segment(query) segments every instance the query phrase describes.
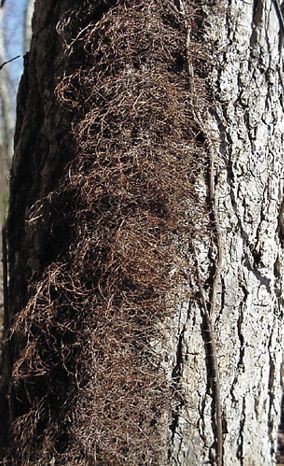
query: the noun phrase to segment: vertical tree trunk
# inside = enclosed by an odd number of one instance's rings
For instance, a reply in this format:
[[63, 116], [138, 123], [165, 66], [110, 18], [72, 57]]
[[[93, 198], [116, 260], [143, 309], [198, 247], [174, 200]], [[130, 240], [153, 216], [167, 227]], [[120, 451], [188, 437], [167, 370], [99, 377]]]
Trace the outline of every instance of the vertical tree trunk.
[[[0, 96], [1, 120], [0, 128], [1, 132], [0, 141], [0, 146], [1, 150], [0, 157], [0, 189], [1, 193], [0, 206], [0, 221], [3, 225], [7, 201], [7, 178], [13, 152], [13, 142], [14, 120], [9, 89], [9, 78], [8, 67], [2, 67], [0, 75]], [[4, 63], [6, 59], [5, 54], [5, 34], [4, 13], [4, 9], [0, 8], [0, 26], [1, 30], [0, 37], [0, 63]]]
[[[33, 32], [37, 39], [33, 43], [31, 53], [25, 57], [24, 73], [19, 86], [15, 138], [15, 149], [10, 178], [10, 210], [8, 222], [9, 266], [10, 277], [9, 284], [9, 297], [6, 303], [6, 314], [4, 318], [4, 332], [7, 332], [13, 317], [22, 307], [26, 302], [28, 291], [28, 284], [32, 275], [37, 273], [41, 267], [43, 238], [37, 233], [26, 230], [26, 218], [30, 207], [42, 196], [46, 195], [51, 188], [53, 182], [57, 182], [61, 175], [62, 167], [66, 161], [66, 151], [64, 147], [65, 131], [69, 124], [58, 107], [54, 94], [54, 90], [56, 83], [56, 73], [63, 73], [64, 63], [59, 63], [62, 52], [56, 32], [56, 25], [60, 17], [67, 9], [70, 2], [60, 2], [60, 6], [55, 0], [47, 3], [43, 1], [38, 1], [37, 6], [35, 24]], [[8, 436], [9, 428], [15, 414], [10, 386], [11, 380], [11, 373], [16, 351], [13, 343], [6, 344], [4, 348], [1, 375], [1, 430], [0, 434], [1, 452], [9, 446]], [[60, 157], [55, 156], [60, 152]]]
[[[282, 83], [282, 37], [276, 8], [267, 0], [225, 1], [217, 6], [211, 1], [201, 2], [201, 11], [196, 1], [141, 2], [101, 1], [92, 7], [84, 2], [85, 10], [68, 0], [60, 2], [37, 0], [34, 19], [34, 36], [20, 87], [9, 215], [9, 312], [7, 326], [18, 313], [20, 322], [12, 327], [15, 335], [5, 355], [1, 407], [5, 421], [2, 448], [14, 446], [13, 464], [161, 464], [198, 466], [207, 463], [228, 466], [274, 465], [281, 399], [280, 368], [282, 355], [284, 203], [283, 203], [283, 83]], [[67, 165], [76, 156], [84, 177], [90, 176], [90, 157], [94, 153], [84, 143], [100, 124], [100, 144], [105, 144], [104, 158], [99, 167], [109, 167], [122, 142], [125, 151], [108, 184], [120, 199], [131, 192], [131, 222], [137, 215], [131, 178], [126, 187], [119, 184], [127, 172], [120, 172], [127, 157], [133, 157], [132, 140], [140, 142], [140, 119], [132, 128], [127, 119], [143, 98], [147, 110], [145, 79], [150, 79], [151, 108], [146, 119], [152, 122], [142, 135], [154, 151], [161, 143], [150, 129], [165, 115], [158, 104], [166, 92], [159, 80], [159, 88], [150, 71], [164, 73], [162, 82], [168, 83], [164, 110], [175, 92], [181, 114], [175, 115], [162, 136], [189, 137], [166, 149], [183, 155], [191, 143], [196, 166], [191, 166], [195, 185], [190, 196], [197, 203], [196, 192], [209, 209], [206, 231], [190, 230], [177, 209], [178, 222], [171, 218], [170, 238], [176, 238], [181, 224], [187, 240], [176, 250], [181, 254], [175, 268], [167, 266], [172, 276], [184, 264], [184, 256], [178, 251], [190, 243], [190, 259], [184, 274], [189, 286], [182, 280], [173, 291], [179, 296], [175, 310], [162, 319], [155, 307], [150, 307], [153, 326], [164, 327], [167, 338], [145, 337], [154, 349], [142, 349], [140, 332], [131, 328], [133, 320], [149, 332], [149, 323], [144, 327], [144, 307], [138, 317], [133, 313], [132, 291], [138, 287], [133, 278], [135, 266], [132, 262], [125, 279], [125, 269], [120, 264], [128, 247], [135, 261], [143, 266], [138, 289], [153, 300], [153, 290], [146, 286], [155, 255], [148, 255], [147, 272], [144, 276], [143, 249], [132, 248], [129, 217], [116, 225], [116, 217], [111, 217], [103, 233], [105, 238], [114, 230], [113, 244], [126, 240], [106, 267], [127, 282], [127, 306], [123, 308], [124, 288], [115, 302], [116, 290], [105, 298], [105, 282], [101, 279], [93, 290], [94, 297], [102, 295], [105, 301], [82, 301], [77, 290], [76, 302], [69, 303], [69, 293], [75, 293], [75, 270], [85, 278], [82, 293], [99, 279], [84, 261], [90, 252], [86, 247], [83, 259], [70, 256], [74, 246], [70, 239], [73, 230], [78, 248], [92, 225], [96, 204], [89, 206], [83, 197], [105, 182], [98, 171], [91, 185], [84, 184], [75, 169], [79, 166]], [[126, 75], [127, 84], [120, 89], [115, 111], [111, 115], [115, 125], [122, 114], [123, 124], [111, 150], [108, 139], [109, 114], [96, 114], [110, 95], [104, 94], [106, 69], [111, 83]], [[204, 39], [213, 53], [208, 80], [212, 103], [208, 112], [196, 104], [195, 84], [204, 80]], [[79, 195], [71, 197], [63, 178], [80, 187], [80, 200], [84, 201], [84, 216], [56, 224], [54, 218], [65, 218], [64, 209], [77, 205]], [[153, 382], [154, 362], [144, 364], [143, 359], [156, 350], [168, 380]], [[97, 374], [92, 380], [80, 378], [83, 364], [77, 361], [84, 345], [93, 357], [86, 362]], [[176, 158], [167, 161], [166, 188], [172, 196], [171, 173], [179, 180], [183, 169], [181, 156], [179, 170], [172, 172]], [[162, 202], [154, 193], [147, 207], [148, 219], [156, 218]], [[99, 206], [115, 214], [115, 195], [101, 196]], [[136, 40], [137, 60], [122, 55], [135, 36], [149, 44]], [[126, 110], [123, 106], [131, 90], [133, 75], [138, 81], [138, 93]], [[162, 237], [166, 214], [160, 212], [150, 240], [154, 241], [157, 229]], [[96, 248], [93, 260], [101, 274], [102, 264], [109, 256]], [[160, 398], [161, 386], [171, 388], [171, 409]], [[54, 93], [60, 77], [65, 88], [60, 104]], [[133, 20], [134, 14], [144, 26], [134, 30], [122, 28]], [[114, 349], [96, 350], [111, 333]], [[121, 393], [127, 393], [128, 411], [119, 410]], [[95, 121], [84, 133], [86, 107]], [[108, 434], [109, 425], [102, 414], [114, 415], [113, 433]], [[85, 94], [87, 78], [96, 75], [96, 85]], [[118, 30], [123, 32], [123, 41], [115, 45], [111, 42]], [[166, 34], [152, 49], [152, 34]], [[77, 81], [70, 77], [70, 67], [83, 73]], [[194, 54], [201, 48], [203, 55], [197, 70]], [[181, 32], [172, 64], [172, 43]], [[138, 167], [134, 185], [145, 182]], [[109, 390], [110, 366], [117, 381]], [[110, 49], [114, 57], [113, 63], [103, 61]], [[88, 36], [95, 24], [100, 24], [99, 40], [94, 31]], [[111, 306], [121, 304], [114, 321]], [[133, 398], [133, 386], [139, 386], [140, 398]], [[191, 130], [187, 133], [180, 127], [180, 118]], [[94, 427], [92, 413], [97, 410], [100, 414]], [[57, 351], [55, 356], [48, 351], [53, 341]], [[126, 359], [139, 367], [122, 366]], [[153, 108], [161, 112], [151, 121]], [[100, 231], [102, 221], [96, 217], [96, 228]], [[117, 426], [127, 426], [127, 433], [117, 430]], [[39, 358], [41, 366], [35, 368], [33, 359]], [[120, 320], [128, 311], [129, 323]], [[95, 322], [86, 313], [90, 306]], [[194, 204], [190, 204], [190, 215], [194, 215]], [[80, 311], [81, 321], [73, 325]], [[159, 18], [159, 28], [151, 19]], [[154, 152], [154, 160], [164, 161]], [[142, 411], [149, 407], [148, 419]], [[148, 389], [155, 398], [148, 400]], [[192, 9], [200, 13], [197, 21]], [[50, 332], [49, 341], [42, 328]], [[148, 370], [151, 376], [147, 380], [144, 371]], [[40, 314], [47, 320], [39, 323]], [[162, 396], [169, 397], [165, 387]], [[50, 300], [45, 300], [46, 287]], [[74, 128], [80, 129], [77, 139]], [[11, 451], [2, 455], [11, 458]]]
[[34, 8], [34, 6], [35, 0], [27, 0], [25, 9], [24, 24], [24, 35], [23, 39], [24, 45], [24, 53], [28, 51], [30, 49], [30, 45], [32, 36], [32, 19]]
[[[216, 106], [210, 120], [216, 137], [220, 142], [216, 149], [216, 184], [223, 256], [222, 270], [218, 290], [218, 305], [214, 316], [221, 389], [224, 451], [224, 465], [274, 465], [281, 398], [280, 368], [283, 355], [283, 102], [282, 30], [275, 6], [271, 1], [234, 1], [222, 3], [220, 10], [207, 9], [208, 26], [207, 31], [214, 44], [216, 61], [211, 76], [211, 84]], [[176, 343], [177, 348], [182, 337], [182, 350], [178, 352], [182, 383], [187, 402], [180, 411], [172, 441], [173, 464], [183, 465], [187, 464], [196, 465], [213, 459], [211, 449], [214, 444], [212, 400], [207, 388], [205, 359], [200, 328], [201, 321], [200, 310], [194, 302], [181, 313]], [[202, 257], [208, 258], [208, 253], [202, 250]]]
[[[7, 66], [1, 69], [1, 75], [0, 79], [1, 85], [1, 90], [0, 94], [1, 100], [1, 143], [3, 147], [6, 157], [11, 158], [13, 151], [13, 139], [14, 119], [12, 114], [11, 101], [9, 90], [9, 78]], [[1, 27], [0, 42], [0, 58], [2, 64], [5, 60], [5, 30], [4, 15], [4, 11], [2, 8], [0, 11], [0, 23]]]
[[[8, 196], [8, 177], [13, 151], [13, 147], [14, 119], [12, 109], [9, 85], [9, 68], [3, 66], [0, 72], [0, 229], [2, 230], [7, 212]], [[2, 64], [6, 61], [5, 50], [5, 20], [4, 9], [0, 7], [0, 63]], [[0, 341], [2, 341], [3, 335], [3, 320], [4, 316], [3, 309], [3, 293], [1, 288], [0, 295]], [[1, 267], [0, 272], [0, 280], [3, 284], [3, 272]], [[0, 247], [2, 256], [2, 244]], [[0, 359], [1, 357], [1, 350], [0, 352]]]

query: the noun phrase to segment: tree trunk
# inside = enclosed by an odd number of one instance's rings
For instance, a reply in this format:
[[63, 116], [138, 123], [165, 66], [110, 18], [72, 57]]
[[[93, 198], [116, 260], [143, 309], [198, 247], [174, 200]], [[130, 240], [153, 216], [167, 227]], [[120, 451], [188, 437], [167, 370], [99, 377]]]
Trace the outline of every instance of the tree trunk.
[[[13, 316], [20, 310], [27, 299], [27, 288], [31, 276], [39, 270], [42, 251], [42, 246], [40, 233], [26, 232], [26, 219], [29, 209], [37, 199], [47, 194], [53, 181], [57, 182], [61, 174], [62, 167], [66, 161], [66, 150], [61, 149], [65, 136], [65, 130], [69, 123], [64, 120], [53, 94], [56, 72], [63, 72], [64, 63], [59, 63], [60, 59], [61, 47], [55, 31], [56, 25], [62, 13], [67, 10], [68, 1], [59, 3], [54, 0], [47, 3], [43, 1], [37, 1], [36, 19], [33, 34], [38, 37], [33, 43], [31, 52], [25, 56], [24, 72], [19, 86], [15, 138], [15, 149], [12, 167], [10, 175], [10, 211], [7, 223], [9, 250], [8, 266], [9, 270], [9, 294], [4, 305], [4, 334], [8, 332]], [[11, 381], [11, 373], [16, 351], [13, 343], [5, 343], [3, 350], [3, 358], [1, 372], [1, 426], [0, 438], [1, 454], [9, 445], [9, 433], [10, 425], [15, 415], [14, 410], [10, 385]], [[15, 464], [21, 464], [20, 460], [15, 459]], [[59, 151], [60, 158], [54, 158]], [[11, 460], [6, 460], [9, 465]]]
[[[269, 1], [225, 2], [220, 12], [207, 9], [209, 24], [207, 31], [216, 51], [216, 64], [211, 75], [211, 84], [215, 102], [214, 112], [210, 117], [212, 127], [220, 143], [216, 155], [216, 179], [217, 201], [223, 251], [222, 271], [218, 288], [218, 306], [214, 317], [221, 390], [224, 451], [224, 465], [274, 465], [281, 398], [280, 371], [283, 353], [283, 119], [283, 88], [282, 33], [276, 7]], [[192, 303], [181, 315], [176, 342], [176, 348], [182, 335], [182, 349], [179, 353], [183, 385], [188, 403], [181, 409], [172, 441], [173, 449], [173, 464], [196, 465], [210, 460], [210, 451], [215, 442], [212, 427], [212, 400], [207, 389], [205, 359], [200, 328], [200, 308]]]
[[284, 241], [282, 32], [279, 10], [267, 0], [255, 1], [227, 0], [216, 6], [214, 2], [175, 1], [152, 2], [100, 1], [95, 4], [37, 0], [35, 10], [33, 38], [20, 87], [8, 226], [9, 238], [9, 310], [6, 319], [6, 332], [10, 327], [10, 340], [4, 359], [1, 410], [4, 418], [2, 452], [7, 464], [142, 464], [254, 466], [275, 464], [277, 432], [280, 419], [283, 306], [283, 249]]
[[27, 0], [26, 4], [24, 22], [24, 36], [23, 40], [24, 46], [24, 53], [25, 53], [30, 49], [30, 45], [32, 36], [32, 19], [34, 8], [34, 6], [35, 0]]
[[[0, 72], [0, 227], [1, 231], [6, 219], [8, 200], [8, 177], [13, 151], [13, 137], [15, 120], [13, 116], [9, 86], [10, 80], [8, 64], [5, 64], [8, 66], [3, 66]], [[5, 18], [4, 9], [0, 7], [0, 63], [3, 64], [7, 58], [5, 52]], [[0, 295], [0, 340], [2, 343], [4, 325], [3, 324], [4, 315], [3, 308], [3, 291], [1, 288]], [[0, 280], [3, 284], [3, 272], [1, 267], [0, 272]], [[1, 359], [1, 349], [0, 351], [0, 361]], [[2, 244], [1, 247], [0, 245], [2, 256]]]
[[[7, 183], [8, 172], [10, 167], [13, 150], [14, 117], [13, 117], [9, 86], [9, 77], [8, 66], [2, 67], [0, 75], [0, 94], [1, 116], [1, 127], [0, 146], [1, 150], [0, 169], [0, 189], [1, 193], [0, 208], [0, 221], [3, 226], [7, 201]], [[4, 11], [1, 7], [0, 12], [0, 25], [1, 29], [0, 38], [0, 63], [4, 63], [6, 59], [5, 54], [5, 36]]]

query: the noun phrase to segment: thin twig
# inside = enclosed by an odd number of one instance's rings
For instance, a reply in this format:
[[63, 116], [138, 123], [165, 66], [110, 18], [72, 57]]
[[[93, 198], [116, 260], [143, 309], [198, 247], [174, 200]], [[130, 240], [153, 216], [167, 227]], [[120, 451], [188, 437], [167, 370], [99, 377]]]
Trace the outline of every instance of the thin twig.
[[4, 62], [0, 65], [0, 70], [6, 65], [11, 62], [12, 62], [21, 57], [21, 55], [19, 55], [15, 57]]
[[214, 329], [212, 322], [215, 312], [218, 282], [219, 284], [222, 264], [222, 247], [221, 236], [215, 192], [215, 164], [216, 160], [213, 141], [210, 135], [210, 131], [205, 127], [204, 122], [198, 110], [195, 100], [196, 93], [194, 71], [191, 59], [190, 47], [191, 41], [191, 28], [186, 15], [186, 10], [182, 0], [180, 0], [180, 9], [183, 16], [187, 30], [187, 39], [186, 43], [188, 59], [189, 87], [191, 96], [192, 110], [196, 122], [207, 140], [210, 153], [209, 186], [209, 199], [212, 211], [217, 251], [217, 256], [215, 266], [215, 272], [211, 289], [211, 296], [210, 303], [208, 308], [200, 276], [199, 265], [196, 257], [197, 273], [203, 308], [204, 328], [207, 364], [210, 371], [209, 381], [212, 389], [212, 395], [215, 406], [216, 438], [216, 466], [222, 466], [223, 462], [223, 440], [222, 417], [222, 411], [220, 391], [220, 378], [218, 364], [216, 341]]

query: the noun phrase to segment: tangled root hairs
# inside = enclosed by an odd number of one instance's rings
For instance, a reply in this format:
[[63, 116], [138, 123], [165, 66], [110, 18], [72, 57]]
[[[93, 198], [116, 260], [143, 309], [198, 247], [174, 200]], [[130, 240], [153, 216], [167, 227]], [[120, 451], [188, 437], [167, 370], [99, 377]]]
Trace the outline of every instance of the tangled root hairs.
[[[107, 2], [84, 1], [61, 20], [57, 28], [64, 44], [66, 64], [65, 75], [60, 77], [55, 92], [64, 112], [72, 112], [72, 160], [58, 186], [44, 199], [40, 199], [30, 211], [31, 228], [45, 230], [48, 248], [53, 245], [49, 261], [38, 280], [30, 284], [30, 299], [15, 320], [13, 331], [22, 341], [21, 351], [13, 370], [13, 389], [15, 399], [21, 400], [23, 406], [12, 426], [13, 444], [10, 454], [12, 464], [48, 464], [52, 461], [59, 465], [160, 465], [165, 462], [166, 440], [173, 400], [172, 382], [162, 368], [157, 344], [162, 338], [161, 328], [166, 319], [171, 317], [184, 297], [181, 291], [186, 288], [185, 270], [194, 274], [194, 265], [190, 255], [190, 236], [201, 234], [205, 209], [195, 187], [207, 161], [192, 112], [187, 65], [186, 30], [182, 15], [170, 0], [126, 0]], [[201, 78], [205, 72], [202, 45], [193, 41], [191, 47], [192, 61], [199, 74], [195, 83], [200, 113], [206, 104], [204, 85]], [[187, 14], [194, 30], [197, 14], [189, 7]]]

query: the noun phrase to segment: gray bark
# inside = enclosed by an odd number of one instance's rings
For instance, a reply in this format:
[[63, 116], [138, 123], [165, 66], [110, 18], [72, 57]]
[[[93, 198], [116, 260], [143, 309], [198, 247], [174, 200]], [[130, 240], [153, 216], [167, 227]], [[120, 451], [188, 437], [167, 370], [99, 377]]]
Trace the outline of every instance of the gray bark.
[[[218, 303], [214, 320], [219, 364], [223, 418], [224, 466], [275, 465], [277, 431], [280, 417], [281, 391], [280, 370], [283, 351], [283, 182], [283, 87], [282, 38], [279, 20], [273, 2], [266, 0], [257, 2], [235, 0], [225, 3], [215, 11], [208, 9], [208, 36], [216, 45], [216, 64], [211, 76], [211, 84], [217, 108], [209, 120], [216, 139], [220, 141], [216, 151], [216, 185], [223, 250], [223, 261], [218, 293]], [[190, 303], [181, 310], [175, 346], [182, 338], [182, 356], [179, 355], [186, 403], [180, 410], [172, 443], [172, 465], [188, 465], [213, 464], [211, 448], [214, 442], [211, 395], [207, 392], [205, 356], [200, 328], [202, 317], [197, 303]], [[206, 271], [207, 245], [201, 245], [199, 259]], [[172, 347], [174, 365], [178, 362]]]
[[24, 52], [25, 52], [29, 51], [32, 35], [32, 19], [34, 8], [35, 0], [27, 0], [26, 5], [25, 11], [24, 26]]

